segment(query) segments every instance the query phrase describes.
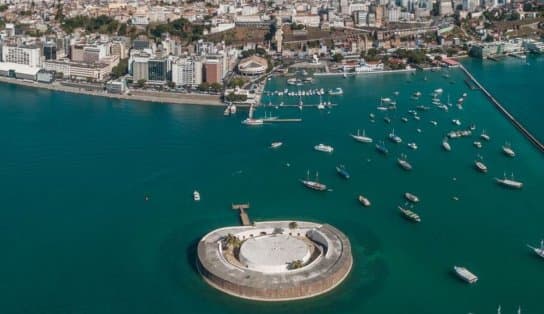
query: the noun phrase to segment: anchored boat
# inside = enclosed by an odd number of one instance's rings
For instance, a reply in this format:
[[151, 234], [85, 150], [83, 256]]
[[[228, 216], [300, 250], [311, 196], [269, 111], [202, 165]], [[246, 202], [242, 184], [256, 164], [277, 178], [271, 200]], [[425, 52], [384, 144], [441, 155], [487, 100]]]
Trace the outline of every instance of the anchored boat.
[[271, 142], [270, 148], [275, 148], [273, 149], [281, 147], [284, 144], [281, 142], [273, 142], [272, 144]]
[[458, 277], [471, 284], [476, 282], [478, 281], [478, 277], [464, 267], [456, 266], [454, 266], [454, 270]]
[[404, 195], [407, 200], [413, 203], [417, 203], [419, 202], [419, 198], [416, 195], [406, 192]]
[[408, 171], [412, 170], [412, 166], [407, 160], [407, 159], [406, 155], [402, 154], [397, 160], [398, 163], [403, 169]]
[[314, 147], [315, 150], [323, 152], [332, 153], [334, 149], [332, 146], [329, 146], [321, 143], [315, 146]]
[[309, 172], [308, 170], [306, 180], [302, 180], [302, 178], [300, 181], [303, 185], [310, 189], [318, 191], [324, 191], [328, 188], [327, 187], [325, 184], [319, 183], [318, 178], [318, 174], [316, 171], [315, 181], [309, 180]]
[[487, 166], [482, 162], [483, 158], [480, 156], [479, 155], [477, 160], [475, 160], [475, 166], [477, 170], [481, 172], [486, 173], [488, 169], [487, 170]]
[[382, 142], [376, 144], [376, 150], [381, 153], [385, 155], [387, 155], [389, 151], [388, 150], [385, 146], [383, 141], [380, 141]]
[[336, 170], [339, 175], [345, 179], [349, 179], [350, 178], [350, 174], [349, 173], [346, 169], [344, 165], [338, 165], [340, 166], [336, 166]]
[[415, 222], [419, 222], [421, 221], [420, 216], [416, 213], [408, 209], [406, 209], [400, 206], [398, 206], [399, 209], [403, 216], [410, 220]]
[[505, 174], [503, 179], [495, 178], [495, 180], [497, 183], [507, 187], [521, 189], [523, 185], [523, 183], [515, 180], [513, 174], [511, 175], [511, 179], [506, 178], [506, 176]]
[[511, 147], [510, 143], [506, 142], [502, 147], [504, 154], [510, 157], [515, 157], [516, 154], [515, 153]]
[[371, 202], [365, 197], [363, 195], [359, 195], [358, 198], [359, 202], [364, 206], [367, 207], [371, 206]]
[[540, 248], [533, 247], [529, 245], [527, 245], [528, 247], [532, 249], [534, 253], [543, 258], [544, 258], [544, 240], [541, 240], [540, 244]]
[[359, 142], [366, 143], [372, 143], [373, 141], [373, 139], [365, 135], [365, 131], [364, 129], [362, 135], [361, 135], [359, 130], [357, 130], [357, 135], [351, 134], [350, 135], [353, 139]]

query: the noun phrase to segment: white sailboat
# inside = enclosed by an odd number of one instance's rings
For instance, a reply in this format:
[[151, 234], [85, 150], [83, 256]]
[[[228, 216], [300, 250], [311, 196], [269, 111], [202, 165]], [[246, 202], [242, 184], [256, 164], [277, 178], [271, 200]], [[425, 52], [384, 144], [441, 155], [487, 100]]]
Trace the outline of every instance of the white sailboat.
[[451, 147], [449, 143], [448, 142], [447, 137], [445, 137], [442, 142], [442, 147], [447, 151], [451, 151]]
[[510, 143], [506, 142], [502, 147], [503, 153], [510, 157], [515, 157], [515, 155], [516, 155], [514, 151], [511, 147]]
[[373, 141], [373, 139], [365, 135], [365, 131], [364, 129], [362, 134], [361, 136], [360, 132], [358, 128], [356, 136], [355, 134], [350, 134], [351, 137], [355, 140], [359, 142], [366, 143], [372, 143]]
[[514, 176], [512, 173], [510, 179], [506, 178], [506, 177], [505, 173], [503, 179], [495, 178], [495, 180], [497, 183], [502, 185], [508, 187], [514, 188], [521, 189], [524, 183], [514, 180]]
[[254, 111], [253, 106], [254, 105], [251, 105], [249, 110], [248, 117], [242, 121], [242, 124], [253, 126], [257, 125], [261, 125], [264, 123], [263, 119], [254, 119], [253, 116]]
[[538, 248], [528, 245], [526, 246], [533, 250], [533, 252], [542, 258], [544, 258], [544, 240], [541, 240], [540, 244], [540, 248]]

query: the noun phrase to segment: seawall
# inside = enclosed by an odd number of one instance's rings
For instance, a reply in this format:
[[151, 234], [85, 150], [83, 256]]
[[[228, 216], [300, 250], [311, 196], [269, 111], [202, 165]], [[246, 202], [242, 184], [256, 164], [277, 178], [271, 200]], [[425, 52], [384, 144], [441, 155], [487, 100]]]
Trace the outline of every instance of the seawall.
[[518, 121], [515, 118], [511, 113], [507, 110], [494, 98], [492, 94], [485, 89], [483, 85], [481, 85], [471, 73], [461, 64], [460, 65], [461, 70], [471, 79], [474, 84], [480, 88], [480, 89], [486, 96], [503, 115], [510, 121], [511, 121], [514, 126], [539, 150], [544, 153], [544, 145]]

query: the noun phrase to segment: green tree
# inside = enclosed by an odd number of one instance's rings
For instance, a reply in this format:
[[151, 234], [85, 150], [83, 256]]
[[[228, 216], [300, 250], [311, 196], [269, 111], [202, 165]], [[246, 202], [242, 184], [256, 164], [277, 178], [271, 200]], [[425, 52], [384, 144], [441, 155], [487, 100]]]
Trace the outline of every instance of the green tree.
[[136, 84], [137, 87], [141, 88], [145, 86], [146, 80], [144, 79], [139, 79]]
[[238, 249], [241, 245], [241, 242], [239, 238], [230, 233], [228, 235], [223, 238], [223, 241], [226, 246], [234, 249]]
[[292, 270], [301, 268], [302, 266], [303, 268], [303, 262], [300, 260], [295, 260], [291, 262], [290, 262], [288, 266], [288, 269]]
[[168, 81], [167, 84], [168, 87], [171, 88], [175, 88], [176, 84], [174, 82], [170, 81]]
[[245, 95], [241, 95], [235, 94], [232, 92], [225, 96], [225, 100], [229, 101], [230, 102], [244, 102], [247, 100], [247, 96]]
[[333, 55], [332, 58], [334, 62], [340, 62], [344, 59], [343, 58], [342, 54], [337, 53]]
[[203, 91], [208, 91], [210, 86], [210, 84], [206, 82], [202, 82], [204, 83], [199, 84], [197, 88], [198, 90]]
[[212, 91], [217, 92], [221, 91], [223, 87], [222, 84], [216, 82], [211, 84], [209, 85], [211, 86], [209, 86]]
[[298, 226], [297, 222], [293, 221], [294, 222], [290, 222], [288, 225], [289, 229], [296, 229]]
[[128, 58], [126, 58], [121, 60], [120, 60], [118, 65], [113, 68], [111, 76], [115, 79], [125, 75], [128, 73]]
[[8, 9], [8, 5], [4, 4], [0, 5], [0, 12], [3, 12], [7, 10]]

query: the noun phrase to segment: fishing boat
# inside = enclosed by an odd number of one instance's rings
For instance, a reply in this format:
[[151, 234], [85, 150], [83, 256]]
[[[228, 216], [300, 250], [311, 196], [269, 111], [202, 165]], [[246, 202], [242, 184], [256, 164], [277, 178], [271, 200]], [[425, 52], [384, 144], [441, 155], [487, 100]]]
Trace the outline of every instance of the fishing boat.
[[357, 134], [356, 135], [352, 134], [349, 135], [355, 140], [359, 142], [366, 143], [372, 143], [373, 141], [373, 139], [365, 135], [365, 131], [364, 129], [362, 135], [361, 135], [359, 130], [357, 130]]
[[404, 207], [398, 206], [398, 208], [403, 215], [405, 217], [412, 221], [416, 222], [420, 222], [421, 220], [420, 216], [416, 213], [411, 210], [403, 208]]
[[382, 142], [376, 144], [375, 146], [377, 151], [385, 155], [387, 155], [389, 151], [385, 146], [383, 141], [380, 141]]
[[358, 198], [359, 202], [364, 206], [367, 207], [371, 206], [371, 202], [365, 197], [363, 195], [359, 195]]
[[271, 142], [270, 148], [275, 148], [273, 149], [281, 147], [284, 144], [281, 142], [273, 142], [272, 144]]
[[482, 148], [482, 143], [479, 141], [474, 141], [473, 144], [476, 148]]
[[401, 120], [402, 121], [406, 123], [407, 121], [408, 123], [408, 118], [404, 117], [402, 117]]
[[541, 240], [540, 244], [540, 248], [533, 247], [529, 245], [527, 245], [528, 247], [532, 249], [534, 253], [543, 258], [544, 258], [544, 240]]
[[505, 173], [503, 179], [498, 178], [494, 178], [497, 183], [499, 184], [507, 187], [521, 189], [523, 185], [523, 183], [515, 180], [513, 174], [512, 174], [510, 179], [506, 178], [506, 177]]
[[447, 137], [445, 137], [442, 142], [442, 147], [447, 151], [451, 151], [451, 147], [447, 139]]
[[480, 136], [483, 139], [487, 141], [491, 140], [490, 139], [490, 136], [487, 134], [485, 130], [483, 130]]
[[200, 201], [200, 193], [196, 190], [194, 190], [193, 195], [194, 202], [195, 201]]
[[302, 180], [302, 178], [300, 181], [303, 185], [310, 189], [318, 191], [324, 191], [328, 188], [327, 187], [325, 184], [319, 183], [318, 177], [318, 173], [316, 171], [315, 181], [309, 180], [309, 172], [308, 170], [306, 180]]
[[410, 142], [412, 143], [408, 143], [407, 146], [414, 150], [417, 150], [418, 148], [417, 144], [414, 142]]
[[407, 191], [404, 195], [405, 198], [409, 201], [413, 203], [417, 203], [419, 202], [419, 198], [415, 195], [408, 192]]
[[458, 119], [453, 119], [452, 122], [454, 124], [460, 126], [461, 124], [460, 120]]
[[434, 120], [432, 120], [429, 122], [435, 126], [439, 125], [438, 124], [438, 122]]
[[441, 88], [437, 88], [439, 89], [435, 89], [434, 92], [434, 93], [438, 94], [442, 94], [443, 93], [443, 89]]
[[350, 178], [350, 174], [349, 173], [346, 169], [344, 165], [338, 165], [340, 166], [336, 166], [336, 170], [339, 175], [345, 179], [349, 179]]
[[401, 143], [402, 141], [402, 140], [399, 136], [395, 135], [394, 130], [393, 128], [392, 130], [388, 137], [389, 137], [390, 140], [395, 143]]
[[514, 157], [516, 155], [512, 148], [511, 147], [510, 143], [506, 142], [502, 147], [504, 154], [510, 157]]
[[488, 171], [487, 166], [482, 162], [483, 158], [481, 156], [477, 156], [479, 157], [474, 163], [477, 170], [481, 172], [486, 173]]
[[412, 170], [412, 166], [407, 160], [406, 155], [401, 155], [397, 160], [398, 164], [405, 170], [409, 171]]
[[323, 152], [332, 153], [334, 149], [332, 146], [329, 146], [321, 143], [319, 144], [314, 146], [314, 148], [315, 150]]
[[476, 282], [478, 281], [478, 277], [464, 267], [456, 266], [454, 266], [454, 270], [458, 277], [471, 284]]

